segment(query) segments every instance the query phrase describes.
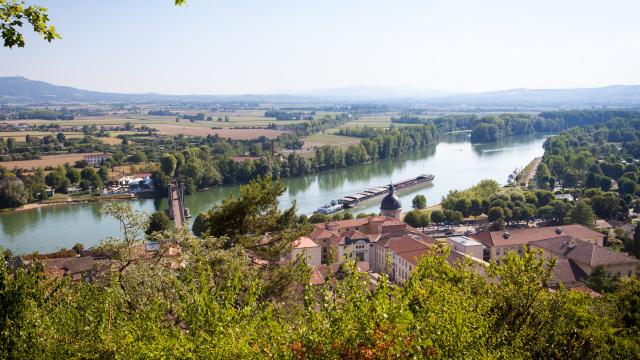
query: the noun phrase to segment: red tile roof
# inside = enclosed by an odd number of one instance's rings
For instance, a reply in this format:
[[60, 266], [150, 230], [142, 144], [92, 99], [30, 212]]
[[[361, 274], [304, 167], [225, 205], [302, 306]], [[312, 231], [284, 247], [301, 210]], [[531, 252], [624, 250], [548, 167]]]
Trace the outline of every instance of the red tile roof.
[[521, 245], [531, 242], [566, 235], [580, 239], [593, 238], [597, 237], [604, 238], [604, 235], [581, 225], [574, 224], [572, 225], [566, 225], [559, 227], [549, 227], [507, 230], [508, 235], [501, 231], [483, 231], [470, 236], [488, 246], [498, 246]]
[[321, 272], [316, 266], [312, 266], [311, 269], [310, 284], [313, 285], [320, 285], [324, 284], [324, 276]]
[[368, 218], [362, 218], [358, 219], [354, 219], [335, 221], [331, 222], [326, 225], [331, 226], [336, 226], [340, 229], [345, 228], [357, 227], [362, 226], [368, 224], [369, 220]]
[[428, 247], [422, 248], [411, 251], [403, 252], [398, 255], [406, 261], [415, 266], [416, 266], [418, 262], [420, 257], [424, 255], [428, 252]]
[[313, 241], [313, 240], [308, 237], [304, 236], [303, 236], [295, 240], [293, 244], [293, 248], [299, 249], [306, 248], [313, 248], [318, 247], [320, 246]]
[[562, 236], [549, 239], [539, 240], [530, 245], [543, 249], [552, 253], [557, 256], [563, 257], [577, 262], [587, 264], [592, 267], [597, 266], [632, 264], [640, 264], [640, 261], [630, 256], [601, 247], [591, 243], [567, 236]]
[[558, 282], [568, 285], [575, 283], [585, 278], [588, 275], [572, 260], [564, 258], [558, 258], [556, 262], [555, 266], [553, 270], [553, 279]]
[[308, 236], [314, 239], [328, 239], [335, 235], [338, 235], [333, 232], [323, 228], [322, 225], [315, 225], [314, 229], [310, 235]]
[[345, 237], [352, 239], [361, 239], [368, 238], [365, 234], [357, 230], [352, 230], [345, 233], [344, 234]]

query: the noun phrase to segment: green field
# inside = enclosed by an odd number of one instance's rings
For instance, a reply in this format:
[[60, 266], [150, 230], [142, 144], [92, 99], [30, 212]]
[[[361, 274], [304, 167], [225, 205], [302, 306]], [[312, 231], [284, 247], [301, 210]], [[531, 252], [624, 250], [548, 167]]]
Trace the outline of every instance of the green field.
[[[301, 123], [306, 120], [278, 121], [274, 118], [263, 117], [265, 110], [242, 110], [230, 112], [212, 112], [195, 110], [193, 111], [180, 111], [181, 114], [195, 115], [200, 112], [212, 117], [214, 121], [198, 121], [193, 123], [188, 120], [180, 119], [179, 124], [184, 125], [210, 128], [214, 126], [227, 128], [234, 127], [266, 127], [271, 123], [275, 123], [279, 125], [285, 125]], [[31, 124], [40, 124], [57, 123], [63, 126], [80, 126], [87, 125], [106, 126], [110, 125], [121, 126], [128, 122], [138, 126], [144, 125], [151, 126], [154, 124], [175, 124], [177, 119], [173, 116], [157, 116], [141, 114], [123, 114], [125, 113], [96, 117], [80, 117], [73, 120], [58, 120], [54, 121], [46, 120], [20, 120], [20, 122]], [[314, 118], [319, 118], [325, 115], [335, 115], [339, 112], [317, 112]], [[226, 115], [229, 119], [228, 123], [224, 121], [218, 122], [218, 118], [224, 119]]]
[[330, 145], [338, 145], [343, 147], [347, 147], [352, 144], [356, 144], [360, 142], [359, 138], [344, 136], [337, 135], [329, 133], [318, 133], [305, 138], [304, 148], [311, 148], [315, 146]]

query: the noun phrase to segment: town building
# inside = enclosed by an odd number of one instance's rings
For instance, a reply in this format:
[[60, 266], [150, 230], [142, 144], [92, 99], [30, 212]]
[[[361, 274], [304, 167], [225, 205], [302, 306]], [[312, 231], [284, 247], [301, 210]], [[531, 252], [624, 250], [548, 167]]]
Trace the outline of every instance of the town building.
[[420, 257], [428, 253], [430, 246], [435, 245], [435, 240], [413, 229], [407, 229], [403, 231], [398, 231], [386, 234], [379, 239], [374, 246], [374, 254], [372, 264], [373, 272], [388, 274], [391, 280], [402, 284], [408, 279], [410, 272], [414, 270]]
[[431, 245], [436, 244], [434, 240], [398, 219], [386, 216], [373, 216], [373, 217], [336, 221], [314, 225], [314, 230], [306, 237], [302, 237], [294, 242], [290, 260], [294, 260], [304, 252], [307, 264], [314, 268], [312, 277], [315, 283], [319, 282], [317, 274], [335, 273], [333, 267], [339, 268], [346, 261], [355, 261], [359, 271], [382, 273], [386, 273], [392, 281], [403, 283], [417, 264], [418, 258], [426, 253]]
[[483, 255], [485, 247], [483, 244], [469, 237], [465, 236], [449, 236], [446, 241], [448, 246], [453, 250], [470, 256], [477, 259], [483, 259]]
[[485, 261], [495, 261], [499, 264], [502, 257], [506, 256], [508, 252], [513, 251], [522, 254], [523, 248], [532, 242], [547, 239], [555, 238], [561, 236], [569, 236], [602, 247], [604, 242], [605, 235], [578, 224], [572, 224], [559, 227], [547, 227], [520, 229], [513, 229], [502, 231], [482, 231], [472, 235], [471, 237], [486, 246], [482, 259]]
[[307, 264], [311, 266], [317, 266], [321, 265], [321, 247], [308, 237], [303, 236], [298, 239], [293, 243], [291, 255], [292, 260], [298, 259], [300, 257], [304, 258]]
[[[400, 220], [402, 209], [400, 201], [394, 193], [394, 188], [390, 184], [389, 192], [381, 202], [381, 215], [376, 216], [315, 224], [313, 230], [309, 235], [297, 239], [293, 244], [291, 253], [284, 261], [293, 261], [302, 256], [312, 269], [311, 284], [322, 284], [327, 274], [337, 274], [346, 261], [355, 261], [358, 271], [376, 274], [387, 274], [390, 281], [402, 284], [408, 280], [412, 271], [416, 268], [420, 258], [430, 252], [432, 247], [437, 246], [435, 240]], [[459, 247], [451, 250], [448, 260], [451, 264], [468, 259], [474, 261], [481, 268], [486, 265], [481, 259], [484, 245], [472, 239], [463, 237], [454, 237]]]
[[101, 166], [104, 161], [105, 160], [109, 158], [109, 155], [105, 153], [91, 153], [93, 154], [88, 154], [84, 155], [84, 159], [89, 165], [90, 166], [94, 167]]
[[372, 252], [370, 250], [381, 235], [390, 233], [395, 231], [404, 230], [409, 226], [405, 223], [395, 218], [381, 216], [337, 221], [314, 225], [314, 229], [308, 237], [321, 246], [321, 258], [323, 264], [332, 263], [336, 262], [340, 263], [345, 259], [354, 259], [360, 261], [364, 261], [371, 262], [371, 256]]
[[[577, 281], [589, 275], [590, 275], [595, 267], [602, 267], [611, 277], [630, 277], [637, 274], [640, 261], [625, 254], [613, 251], [590, 242], [584, 241], [571, 236], [561, 236], [557, 237], [535, 241], [530, 244], [531, 248], [540, 249], [545, 258], [558, 258], [559, 270], [560, 275], [558, 280], [562, 280], [564, 276], [574, 277]], [[570, 277], [571, 283], [575, 282]]]

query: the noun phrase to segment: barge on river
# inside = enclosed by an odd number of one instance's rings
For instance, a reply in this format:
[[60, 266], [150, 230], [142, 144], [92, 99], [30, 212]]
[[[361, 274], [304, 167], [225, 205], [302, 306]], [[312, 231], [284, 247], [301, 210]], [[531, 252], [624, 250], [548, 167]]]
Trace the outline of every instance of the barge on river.
[[[338, 212], [344, 209], [356, 207], [363, 202], [385, 195], [388, 191], [388, 186], [379, 186], [381, 187], [372, 188], [356, 194], [347, 196], [341, 199], [332, 201], [331, 204], [325, 205], [317, 209], [317, 212], [324, 214], [329, 214]], [[434, 181], [434, 175], [428, 174], [424, 174], [416, 177], [393, 184], [394, 188], [398, 191], [422, 184], [428, 184]]]

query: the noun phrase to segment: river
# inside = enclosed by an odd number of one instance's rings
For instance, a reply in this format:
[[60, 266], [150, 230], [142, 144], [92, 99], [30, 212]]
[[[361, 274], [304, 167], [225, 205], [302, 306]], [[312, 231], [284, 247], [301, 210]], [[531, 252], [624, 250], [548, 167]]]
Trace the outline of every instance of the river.
[[[283, 180], [288, 188], [281, 198], [281, 207], [286, 207], [296, 200], [299, 213], [311, 214], [318, 207], [336, 199], [371, 188], [410, 178], [425, 173], [436, 175], [432, 185], [414, 188], [399, 194], [405, 211], [411, 207], [411, 199], [418, 193], [424, 194], [429, 204], [437, 203], [451, 190], [468, 188], [483, 179], [493, 179], [502, 184], [506, 183], [508, 176], [514, 169], [523, 167], [534, 158], [543, 154], [542, 144], [548, 135], [539, 135], [511, 137], [493, 144], [470, 144], [467, 135], [447, 136], [434, 147], [404, 155], [398, 158]], [[20, 212], [10, 213], [0, 216], [0, 246], [18, 253], [38, 251], [42, 253], [71, 247], [79, 241], [87, 247], [94, 245], [107, 236], [118, 236], [120, 231], [117, 223], [111, 219], [99, 218], [98, 213], [101, 203], [58, 205]], [[206, 210], [231, 194], [239, 194], [239, 185], [216, 188], [185, 197], [186, 205], [194, 216]], [[159, 199], [141, 199], [129, 201], [135, 209], [150, 212], [167, 208], [167, 198]], [[353, 211], [357, 212], [378, 212], [379, 199]]]

